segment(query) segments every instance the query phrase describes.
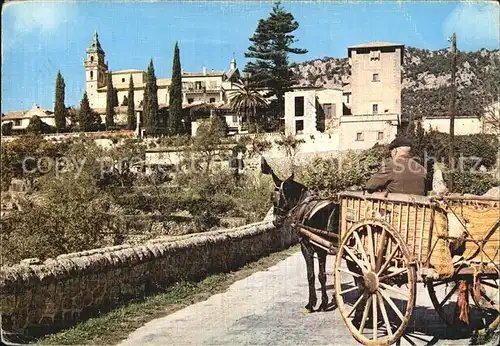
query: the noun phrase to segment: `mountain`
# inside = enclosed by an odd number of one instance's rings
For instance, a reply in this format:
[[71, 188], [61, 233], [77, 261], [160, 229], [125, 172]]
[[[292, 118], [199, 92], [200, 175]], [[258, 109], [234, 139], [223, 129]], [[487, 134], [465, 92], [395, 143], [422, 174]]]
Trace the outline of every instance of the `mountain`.
[[[437, 116], [447, 114], [450, 102], [451, 58], [451, 53], [446, 49], [434, 51], [409, 47], [405, 47], [404, 59], [402, 67], [402, 114], [407, 117], [417, 119], [423, 116]], [[457, 92], [457, 116], [484, 115], [484, 105], [489, 103], [493, 96], [498, 97], [498, 85], [500, 78], [500, 50], [493, 51], [483, 49], [475, 52], [458, 52], [457, 57], [457, 70], [456, 74]], [[339, 58], [325, 57], [323, 58], [292, 65], [292, 69], [297, 77], [299, 86], [340, 87], [350, 82], [350, 75], [351, 69], [346, 58]]]

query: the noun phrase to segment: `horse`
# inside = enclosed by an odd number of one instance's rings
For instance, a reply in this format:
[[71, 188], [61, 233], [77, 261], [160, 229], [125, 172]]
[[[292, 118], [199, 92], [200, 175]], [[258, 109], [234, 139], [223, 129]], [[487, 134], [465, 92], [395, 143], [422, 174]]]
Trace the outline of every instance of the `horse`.
[[[330, 200], [321, 199], [313, 193], [304, 185], [294, 180], [293, 174], [285, 180], [280, 180], [262, 156], [261, 161], [261, 172], [271, 176], [275, 185], [275, 191], [272, 198], [273, 202], [274, 225], [281, 228], [286, 222], [297, 223], [310, 227], [322, 230], [328, 230], [332, 231], [338, 235], [339, 204]], [[327, 311], [329, 304], [326, 289], [326, 259], [328, 252], [323, 248], [314, 243], [307, 237], [298, 232], [301, 251], [306, 263], [309, 296], [307, 304], [305, 307], [306, 312], [313, 312], [317, 302], [317, 298], [315, 286], [314, 254], [317, 254], [319, 265], [318, 279], [321, 285], [321, 303], [319, 307], [316, 311]]]

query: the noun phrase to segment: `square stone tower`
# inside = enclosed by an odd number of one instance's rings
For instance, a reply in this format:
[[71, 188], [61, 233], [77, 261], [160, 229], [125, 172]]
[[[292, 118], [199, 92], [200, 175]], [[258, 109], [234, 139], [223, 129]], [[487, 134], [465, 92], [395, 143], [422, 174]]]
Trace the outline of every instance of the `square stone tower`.
[[352, 115], [385, 115], [394, 114], [401, 115], [401, 65], [403, 61], [404, 45], [402, 44], [383, 42], [372, 42], [348, 47], [348, 56], [351, 67], [351, 102], [352, 106], [351, 109]]
[[86, 51], [86, 60], [84, 61], [85, 71], [85, 80], [86, 90], [90, 105], [92, 108], [101, 107], [106, 107], [102, 105], [102, 101], [106, 102], [99, 93], [98, 90], [106, 85], [106, 78], [108, 71], [108, 67], [105, 61], [105, 53], [100, 44], [97, 32], [94, 32], [93, 39], [90, 47]]

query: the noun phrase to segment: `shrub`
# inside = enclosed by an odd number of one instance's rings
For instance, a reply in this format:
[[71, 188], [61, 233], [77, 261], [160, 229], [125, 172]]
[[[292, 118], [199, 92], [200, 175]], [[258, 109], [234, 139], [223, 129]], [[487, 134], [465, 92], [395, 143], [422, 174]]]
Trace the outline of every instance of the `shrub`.
[[2, 259], [6, 262], [13, 263], [27, 257], [37, 257], [43, 259], [66, 253], [100, 247], [106, 245], [105, 238], [109, 233], [118, 232], [122, 229], [108, 212], [112, 201], [108, 195], [101, 193], [88, 179], [76, 180], [63, 178], [62, 180], [55, 179], [46, 183], [41, 191], [41, 201], [37, 203], [26, 201], [22, 204], [22, 211], [13, 211], [5, 224], [2, 234]]

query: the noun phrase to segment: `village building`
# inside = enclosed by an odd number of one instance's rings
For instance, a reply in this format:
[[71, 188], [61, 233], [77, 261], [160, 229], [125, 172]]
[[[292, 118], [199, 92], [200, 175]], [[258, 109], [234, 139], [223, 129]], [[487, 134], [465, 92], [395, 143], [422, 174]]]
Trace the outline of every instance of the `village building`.
[[15, 132], [21, 132], [25, 130], [28, 126], [31, 120], [34, 116], [38, 116], [43, 123], [50, 126], [55, 127], [55, 117], [53, 112], [47, 109], [42, 108], [38, 105], [34, 104], [32, 108], [29, 110], [7, 112], [2, 115], [1, 121], [2, 125], [9, 123], [12, 123], [12, 130]]
[[[86, 80], [85, 79], [86, 90], [91, 108], [103, 114], [106, 106], [107, 80], [108, 73], [112, 74], [113, 87], [117, 90], [118, 102], [121, 106], [128, 93], [130, 77], [134, 84], [134, 100], [136, 108], [140, 107], [144, 94], [144, 90], [146, 83], [146, 71], [133, 69], [114, 71], [108, 71], [108, 65], [105, 61], [105, 53], [101, 46], [97, 32], [95, 32], [90, 46], [86, 52], [86, 59], [84, 63]], [[228, 93], [234, 88], [232, 84], [240, 80], [240, 73], [234, 56], [227, 71], [208, 71], [204, 66], [201, 72], [186, 72], [182, 70], [181, 76], [182, 84], [183, 107], [193, 104], [215, 104], [219, 106], [228, 104]], [[157, 78], [157, 93], [159, 107], [168, 107], [171, 78]]]
[[326, 133], [331, 139], [331, 146], [337, 150], [356, 149], [367, 149], [378, 143], [387, 143], [395, 137], [401, 116], [401, 66], [404, 49], [404, 45], [384, 42], [372, 42], [365, 44], [348, 47], [348, 56], [351, 67], [351, 82], [339, 89], [294, 90], [285, 94], [285, 131], [289, 134], [302, 134], [306, 136], [317, 136]]

